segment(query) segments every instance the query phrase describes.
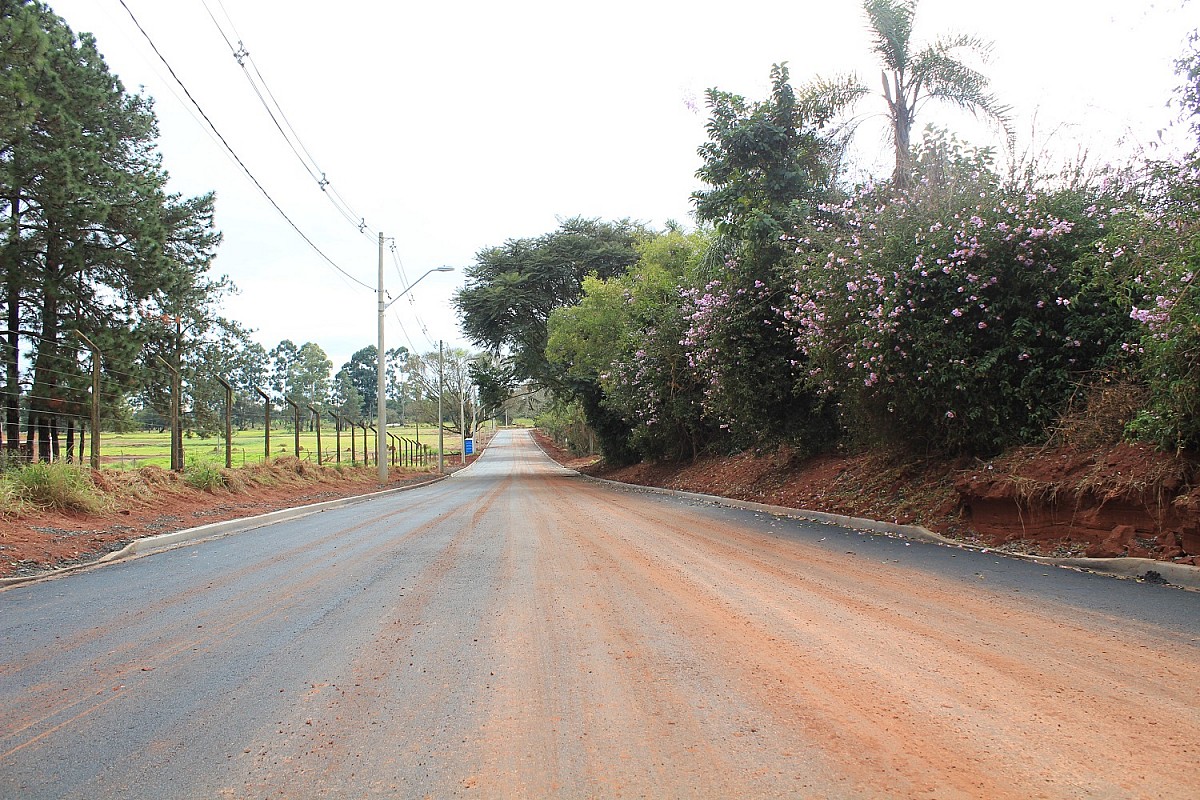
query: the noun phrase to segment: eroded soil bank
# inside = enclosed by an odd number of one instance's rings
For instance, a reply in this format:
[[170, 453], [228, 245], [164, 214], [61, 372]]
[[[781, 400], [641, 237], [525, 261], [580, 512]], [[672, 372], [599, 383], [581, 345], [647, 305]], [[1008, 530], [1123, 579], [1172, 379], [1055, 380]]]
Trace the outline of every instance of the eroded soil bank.
[[[611, 469], [602, 462], [575, 461], [573, 465], [590, 474], [608, 479], [790, 507], [923, 526], [949, 537], [998, 549], [1061, 557], [1141, 557], [1197, 565], [1200, 554], [1200, 491], [1195, 460], [1161, 453], [1141, 445], [1121, 444], [1099, 449], [1071, 447], [1020, 449], [991, 461], [912, 460], [878, 453], [828, 454], [801, 460], [785, 449], [678, 463], [643, 464]], [[559, 450], [555, 455], [571, 461]]]

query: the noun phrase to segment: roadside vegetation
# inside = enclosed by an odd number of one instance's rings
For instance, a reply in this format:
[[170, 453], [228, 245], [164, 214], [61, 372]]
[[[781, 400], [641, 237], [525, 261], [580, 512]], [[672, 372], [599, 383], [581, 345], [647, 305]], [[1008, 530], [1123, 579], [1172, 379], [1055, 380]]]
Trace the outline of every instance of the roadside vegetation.
[[[995, 151], [961, 142], [949, 131], [930, 128], [910, 144], [918, 91], [991, 118], [1007, 136], [1007, 111], [969, 60], [987, 54], [985, 41], [953, 36], [921, 50], [908, 41], [917, 4], [895, 0], [869, 0], [865, 16], [892, 87], [895, 171], [885, 180], [848, 184], [842, 162], [853, 132], [842, 111], [870, 93], [852, 79], [794, 84], [785, 64], [774, 67], [771, 96], [758, 102], [715, 89], [708, 92], [709, 140], [700, 147], [702, 189], [692, 195], [700, 228], [655, 231], [627, 222], [571, 220], [541, 238], [507, 242], [498, 267], [495, 250], [482, 251], [456, 301], [477, 344], [509, 354], [503, 374], [511, 387], [550, 386], [552, 401], [538, 423], [578, 450], [594, 445], [612, 465], [784, 446], [799, 456], [837, 449], [877, 448], [950, 459], [989, 458], [1011, 447], [1043, 443], [1113, 391], [1138, 402], [1106, 432], [1106, 445], [1123, 440], [1149, 442], [1169, 453], [1192, 453], [1200, 443], [1200, 301], [1194, 284], [1200, 261], [1200, 148], [1174, 159], [1090, 167], [1082, 163], [1049, 174], [1034, 162], [999, 168]], [[1194, 43], [1178, 63], [1183, 120], [1200, 139], [1200, 54]]]
[[[214, 495], [240, 495], [258, 490], [292, 486], [309, 490], [323, 484], [331, 488], [360, 485], [363, 492], [377, 489], [377, 472], [375, 466], [351, 465], [323, 468], [310, 461], [289, 457], [278, 458], [229, 470], [210, 462], [192, 460], [180, 474], [157, 466], [145, 466], [131, 469], [94, 471], [64, 462], [31, 464], [0, 471], [0, 517], [22, 517], [41, 512], [64, 512], [85, 516], [101, 516], [133, 506], [146, 505], [170, 507], [170, 496], [194, 490]], [[423, 474], [425, 469], [392, 470], [395, 479], [402, 480]]]

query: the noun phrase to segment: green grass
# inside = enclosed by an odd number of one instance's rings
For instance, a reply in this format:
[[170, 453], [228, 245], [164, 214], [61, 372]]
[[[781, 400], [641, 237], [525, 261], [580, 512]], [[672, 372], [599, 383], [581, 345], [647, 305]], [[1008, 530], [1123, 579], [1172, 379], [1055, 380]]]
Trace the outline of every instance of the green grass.
[[225, 487], [226, 483], [219, 464], [208, 461], [202, 461], [194, 459], [189, 459], [183, 474], [183, 479], [186, 484], [197, 489], [212, 492]]
[[6, 471], [0, 477], [0, 509], [7, 513], [14, 513], [28, 508], [64, 510], [95, 514], [106, 510], [107, 502], [90, 479], [90, 472], [80, 467], [61, 462], [51, 463], [37, 463]]
[[[131, 469], [147, 466], [157, 466], [165, 469], [170, 467], [170, 438], [167, 432], [114, 433], [101, 432], [102, 467]], [[225, 445], [223, 436], [202, 438], [183, 438], [184, 458], [190, 469], [207, 463], [224, 467]], [[237, 467], [262, 462], [264, 455], [264, 430], [258, 429], [232, 432], [232, 466]], [[351, 454], [352, 437], [349, 430], [343, 431], [341, 438], [341, 463], [363, 462], [364, 443], [361, 429], [356, 429], [353, 439], [354, 453]], [[272, 457], [296, 455], [294, 434], [290, 429], [272, 428], [270, 439]], [[336, 432], [331, 426], [321, 430], [321, 456], [326, 465], [336, 464]], [[301, 431], [299, 457], [316, 462], [317, 456], [317, 437], [315, 432]], [[430, 448], [435, 455], [438, 445], [437, 427], [423, 425], [419, 427], [420, 443]], [[417, 426], [388, 426], [389, 434], [417, 440]], [[460, 443], [458, 436], [447, 431], [444, 442], [447, 455], [460, 453]], [[375, 455], [375, 435], [368, 431], [366, 448], [373, 464]]]

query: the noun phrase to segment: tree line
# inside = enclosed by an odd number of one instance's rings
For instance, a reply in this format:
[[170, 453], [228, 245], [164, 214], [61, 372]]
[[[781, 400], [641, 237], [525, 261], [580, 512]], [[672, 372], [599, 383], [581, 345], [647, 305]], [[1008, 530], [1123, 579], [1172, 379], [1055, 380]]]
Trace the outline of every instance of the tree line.
[[[757, 102], [715, 88], [707, 93], [708, 140], [700, 146], [702, 188], [692, 195], [698, 230], [671, 224], [661, 231], [630, 221], [566, 220], [553, 232], [481, 250], [455, 300], [470, 338], [499, 357], [480, 381], [494, 397], [540, 387], [556, 398], [545, 423], [594, 437], [614, 463], [784, 443], [802, 454], [836, 446], [890, 446], [922, 454], [987, 456], [1014, 444], [1044, 441], [1066, 414], [1096, 405], [1116, 387], [1127, 400], [1115, 432], [1177, 450], [1200, 446], [1200, 303], [1194, 285], [1200, 257], [1200, 147], [1179, 158], [1042, 173], [1037, 163], [999, 170], [992, 149], [969, 147], [947, 131], [928, 128], [915, 143], [910, 135], [923, 98], [946, 101], [991, 119], [1008, 136], [1008, 109], [988, 92], [987, 79], [967, 62], [987, 53], [988, 44], [971, 36], [944, 37], [922, 47], [911, 39], [916, 2], [868, 0], [863, 7], [883, 74], [883, 106], [891, 120], [896, 167], [887, 179], [855, 185], [846, 178], [845, 155], [854, 132], [844, 111], [870, 93], [857, 79], [815, 80], [795, 88], [785, 64], [773, 67], [770, 96]], [[1194, 39], [1178, 63], [1181, 108], [1200, 141], [1200, 55]]]
[[[100, 360], [102, 425], [114, 429], [168, 419], [172, 394], [181, 395], [181, 431], [217, 432], [224, 407], [224, 380], [235, 388], [235, 418], [245, 426], [263, 419], [260, 389], [276, 404], [314, 405], [356, 421], [375, 416], [377, 351], [373, 345], [360, 350], [337, 372], [319, 344], [283, 341], [269, 351], [252, 340], [249, 328], [221, 314], [221, 301], [236, 289], [229, 279], [211, 272], [221, 238], [214, 225], [214, 194], [186, 197], [168, 192], [152, 98], [128, 91], [107, 66], [92, 35], [76, 33], [44, 3], [27, 0], [0, 0], [0, 252], [3, 370], [1, 430], [6, 458], [59, 459], [62, 438], [70, 454], [79, 421], [86, 418], [93, 358]], [[387, 351], [389, 415], [433, 422], [440, 393], [446, 419], [458, 419], [459, 408], [477, 414], [470, 378], [471, 353], [452, 349], [440, 363], [436, 353], [413, 354], [403, 348]]]

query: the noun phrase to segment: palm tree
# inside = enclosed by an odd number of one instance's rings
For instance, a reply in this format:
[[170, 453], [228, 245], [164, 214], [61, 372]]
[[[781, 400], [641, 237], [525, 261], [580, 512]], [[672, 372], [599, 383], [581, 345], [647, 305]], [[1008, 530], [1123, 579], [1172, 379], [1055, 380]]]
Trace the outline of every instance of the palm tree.
[[[872, 49], [881, 62], [882, 94], [888, 106], [895, 152], [894, 182], [898, 186], [905, 186], [910, 178], [910, 135], [918, 109], [929, 99], [943, 100], [978, 115], [982, 113], [998, 121], [1008, 134], [1008, 107], [987, 91], [989, 79], [962, 61], [957, 54], [974, 53], [984, 61], [989, 56], [992, 44], [975, 36], [961, 35], [944, 36], [916, 51], [910, 38], [918, 0], [866, 0], [863, 4], [873, 41]], [[845, 109], [872, 91], [855, 76], [851, 75], [831, 80], [818, 79], [808, 87], [806, 101], [819, 108]]]

